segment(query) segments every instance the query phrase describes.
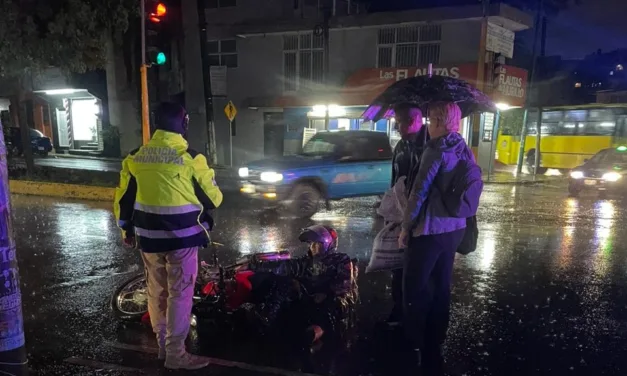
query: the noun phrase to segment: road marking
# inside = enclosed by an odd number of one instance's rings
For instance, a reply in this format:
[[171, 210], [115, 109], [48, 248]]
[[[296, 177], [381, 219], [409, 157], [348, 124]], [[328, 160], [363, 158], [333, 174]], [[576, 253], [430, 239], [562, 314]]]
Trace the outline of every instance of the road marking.
[[[321, 376], [315, 374], [292, 371], [279, 368], [255, 365], [241, 362], [227, 360], [216, 358], [208, 357], [210, 364], [221, 366], [223, 367], [236, 368], [255, 372], [266, 373], [283, 376]], [[105, 342], [105, 345], [115, 348], [125, 350], [129, 350], [147, 353], [150, 354], [158, 354], [158, 348], [148, 346], [132, 345], [116, 342]]]
[[111, 363], [107, 363], [89, 359], [84, 359], [76, 357], [71, 357], [64, 360], [66, 362], [71, 364], [93, 368], [106, 370], [119, 371], [139, 373], [144, 374], [143, 370], [136, 368], [129, 367], [123, 366], [116, 364]]

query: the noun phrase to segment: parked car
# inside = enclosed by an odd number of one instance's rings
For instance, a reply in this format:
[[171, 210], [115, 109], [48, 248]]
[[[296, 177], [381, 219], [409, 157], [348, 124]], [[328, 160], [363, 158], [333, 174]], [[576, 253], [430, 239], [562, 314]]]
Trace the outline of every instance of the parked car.
[[[52, 151], [52, 144], [50, 138], [46, 137], [43, 133], [30, 127], [30, 140], [33, 153], [37, 155], [46, 156]], [[18, 156], [23, 154], [23, 150], [21, 140], [20, 128], [16, 127], [11, 127], [9, 133], [9, 139], [7, 143], [7, 147], [11, 155], [15, 155]]]
[[597, 192], [601, 195], [610, 194], [616, 194], [623, 195], [627, 194], [627, 146], [620, 146], [616, 148], [610, 148], [601, 150], [582, 165], [574, 169], [570, 172], [569, 183], [569, 192], [571, 196], [576, 196], [583, 191], [593, 191]]
[[318, 211], [320, 203], [324, 202], [329, 208], [329, 201], [350, 197], [383, 195], [390, 186], [392, 150], [388, 136], [384, 133], [371, 131], [323, 131], [315, 134], [304, 146], [300, 154], [256, 161], [238, 169], [241, 180], [241, 192], [249, 197], [259, 199], [287, 209], [300, 217], [310, 217]]

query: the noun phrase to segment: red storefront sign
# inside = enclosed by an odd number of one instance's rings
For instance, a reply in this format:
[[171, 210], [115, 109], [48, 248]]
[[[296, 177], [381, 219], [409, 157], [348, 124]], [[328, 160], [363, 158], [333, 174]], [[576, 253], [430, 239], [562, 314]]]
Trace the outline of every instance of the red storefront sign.
[[509, 66], [500, 66], [495, 73], [494, 91], [492, 93], [492, 98], [496, 103], [500, 102], [505, 103], [511, 106], [522, 107], [525, 103], [527, 88], [528, 74], [526, 70], [517, 67]]
[[[349, 96], [354, 105], [365, 105], [370, 103], [388, 87], [395, 82], [406, 78], [424, 75], [428, 74], [428, 66], [420, 66], [418, 67], [384, 68], [372, 68], [359, 70], [353, 74], [346, 80], [343, 91], [345, 95]], [[469, 64], [445, 65], [433, 65], [433, 75], [448, 76], [464, 80], [472, 84], [476, 83], [476, 77], [477, 71], [476, 64]]]
[[[320, 103], [329, 102], [344, 106], [364, 106], [369, 104], [379, 95], [393, 83], [406, 78], [429, 74], [427, 65], [417, 67], [383, 68], [368, 68], [359, 70], [349, 76], [340, 90], [334, 93], [328, 93], [323, 97], [289, 96], [277, 98], [274, 102], [276, 106], [283, 107], [309, 106]], [[502, 102], [514, 106], [524, 106], [525, 96], [527, 84], [527, 70], [511, 66], [503, 66], [500, 70], [492, 97], [495, 102]], [[457, 78], [476, 86], [477, 74], [477, 64], [473, 63], [450, 65], [433, 65], [433, 74]], [[488, 75], [488, 80], [492, 79]]]

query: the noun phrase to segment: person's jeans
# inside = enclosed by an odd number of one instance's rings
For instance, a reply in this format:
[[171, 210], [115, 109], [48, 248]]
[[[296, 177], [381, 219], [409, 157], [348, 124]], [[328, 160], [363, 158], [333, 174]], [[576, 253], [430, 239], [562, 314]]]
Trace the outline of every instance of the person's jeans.
[[406, 336], [415, 348], [423, 350], [432, 351], [442, 345], [445, 341], [449, 323], [452, 270], [456, 251], [462, 239], [465, 229], [454, 232], [416, 237], [410, 239], [408, 248], [405, 253], [405, 258], [403, 274], [403, 302], [404, 314], [403, 325]]
[[189, 332], [194, 290], [198, 269], [197, 247], [161, 253], [148, 253], [142, 252], [142, 257], [144, 262], [148, 288], [148, 309], [153, 330], [157, 337], [159, 347], [165, 349], [168, 356], [179, 356], [185, 353], [185, 341]]

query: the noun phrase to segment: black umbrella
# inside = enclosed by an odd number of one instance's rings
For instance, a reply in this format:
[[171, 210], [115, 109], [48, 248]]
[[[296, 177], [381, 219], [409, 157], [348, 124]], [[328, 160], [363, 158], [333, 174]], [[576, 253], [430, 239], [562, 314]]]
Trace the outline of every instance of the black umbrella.
[[429, 103], [438, 102], [454, 102], [458, 104], [462, 112], [462, 118], [476, 112], [496, 112], [496, 108], [492, 100], [485, 94], [473, 87], [465, 81], [445, 76], [430, 76], [426, 75], [403, 79], [393, 84], [374, 100], [372, 104], [368, 107], [362, 116], [364, 119], [376, 121], [394, 116], [393, 106], [401, 104], [414, 105], [427, 113]]

